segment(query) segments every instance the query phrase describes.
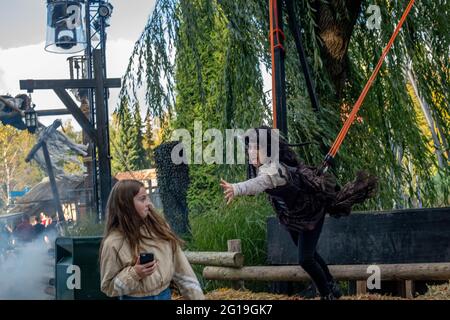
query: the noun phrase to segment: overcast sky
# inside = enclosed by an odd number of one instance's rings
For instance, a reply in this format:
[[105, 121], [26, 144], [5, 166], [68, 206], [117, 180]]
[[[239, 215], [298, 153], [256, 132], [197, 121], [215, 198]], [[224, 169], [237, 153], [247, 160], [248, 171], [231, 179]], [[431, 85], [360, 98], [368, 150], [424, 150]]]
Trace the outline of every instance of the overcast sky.
[[[64, 79], [69, 78], [69, 66], [66, 60], [70, 55], [49, 53], [44, 50], [46, 31], [46, 0], [0, 0], [0, 94], [7, 94], [15, 95], [26, 92], [19, 89], [19, 80], [26, 79]], [[155, 0], [111, 0], [110, 3], [115, 7], [110, 21], [110, 26], [107, 30], [108, 37], [107, 48], [107, 63], [108, 77], [113, 78], [123, 76], [135, 42], [139, 37], [144, 28], [149, 17], [153, 12]], [[35, 90], [32, 97], [37, 109], [63, 108], [63, 105], [52, 91]], [[119, 89], [111, 89], [111, 97], [109, 103], [111, 112], [116, 107]], [[39, 118], [45, 124], [50, 124], [56, 117]], [[58, 116], [64, 120], [71, 116]]]

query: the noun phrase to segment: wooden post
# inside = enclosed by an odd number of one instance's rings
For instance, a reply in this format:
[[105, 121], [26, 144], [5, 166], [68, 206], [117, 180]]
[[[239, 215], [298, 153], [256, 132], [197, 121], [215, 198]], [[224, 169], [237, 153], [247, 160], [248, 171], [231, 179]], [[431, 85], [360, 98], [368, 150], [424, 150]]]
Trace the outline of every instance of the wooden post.
[[356, 294], [359, 295], [363, 295], [367, 294], [367, 281], [365, 280], [357, 280], [356, 283]]
[[410, 299], [414, 298], [414, 282], [411, 280], [403, 280], [398, 282], [399, 295], [404, 298]]
[[184, 251], [185, 254], [190, 264], [197, 264], [209, 266], [231, 267], [238, 268], [242, 268], [244, 263], [244, 258], [241, 252], [194, 252]]
[[44, 140], [42, 143], [42, 149], [44, 156], [46, 165], [51, 188], [53, 196], [53, 200], [54, 206], [56, 210], [58, 223], [59, 222], [64, 222], [65, 220], [64, 214], [61, 203], [58, 190], [56, 181], [49, 153], [46, 142]]
[[[82, 130], [82, 141], [84, 145], [89, 145], [88, 150], [88, 155], [83, 158], [83, 163], [86, 169], [84, 181], [84, 197], [85, 215], [87, 211], [91, 215], [95, 208], [94, 200], [93, 179], [93, 163], [92, 159], [93, 147], [89, 136], [85, 130]], [[90, 119], [90, 108], [89, 101], [87, 97], [81, 97], [81, 104], [80, 108], [83, 113], [87, 119]]]
[[406, 280], [405, 283], [405, 297], [409, 299], [413, 299], [414, 297], [414, 289], [415, 291], [414, 281], [410, 280]]
[[[227, 243], [228, 252], [235, 252], [242, 253], [241, 240], [239, 239], [231, 239], [233, 240], [228, 240]], [[239, 280], [238, 281], [232, 282], [232, 288], [237, 290], [241, 290], [245, 289], [244, 282], [245, 281]]]

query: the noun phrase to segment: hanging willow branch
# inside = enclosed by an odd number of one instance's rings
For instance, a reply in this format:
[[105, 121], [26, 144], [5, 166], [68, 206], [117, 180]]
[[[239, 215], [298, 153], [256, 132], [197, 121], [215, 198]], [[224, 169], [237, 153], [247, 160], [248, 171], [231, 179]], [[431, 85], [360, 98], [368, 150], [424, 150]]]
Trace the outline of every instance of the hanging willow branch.
[[[158, 0], [153, 14], [140, 38], [136, 43], [125, 77], [121, 94], [128, 97], [131, 105], [138, 96], [140, 88], [144, 88], [148, 110], [154, 117], [175, 116], [171, 126], [192, 129], [194, 119], [201, 120], [217, 128], [248, 127], [271, 122], [270, 110], [264, 94], [262, 69], [270, 67], [268, 40], [268, 1], [254, 0]], [[450, 139], [450, 35], [448, 31], [449, 1], [422, 0], [416, 2], [361, 109], [358, 119], [352, 127], [337, 157], [336, 173], [345, 180], [360, 168], [368, 168], [380, 177], [381, 185], [379, 198], [368, 206], [380, 208], [445, 205], [448, 201], [448, 143]], [[404, 1], [377, 0], [373, 3], [381, 8], [382, 21], [380, 30], [366, 28], [368, 2], [363, 1], [323, 0], [294, 1], [302, 28], [308, 62], [312, 69], [322, 110], [319, 114], [312, 112], [292, 36], [286, 30], [286, 65], [289, 138], [290, 142], [311, 141], [317, 142], [300, 149], [300, 156], [309, 164], [317, 164], [322, 160], [370, 75], [406, 5]], [[438, 168], [435, 152], [430, 146], [431, 132], [421, 124], [420, 108], [408, 88], [408, 78], [405, 70], [412, 65], [419, 95], [430, 108], [444, 165]]]

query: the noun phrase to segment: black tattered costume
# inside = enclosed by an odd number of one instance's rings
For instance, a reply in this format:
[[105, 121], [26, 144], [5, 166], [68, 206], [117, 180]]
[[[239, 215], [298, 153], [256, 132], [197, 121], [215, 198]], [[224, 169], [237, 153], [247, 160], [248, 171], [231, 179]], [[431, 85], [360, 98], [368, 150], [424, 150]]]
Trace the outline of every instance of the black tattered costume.
[[[281, 224], [282, 224], [289, 230], [296, 231], [313, 230], [317, 224], [323, 217], [327, 213], [335, 217], [345, 216], [349, 214], [353, 205], [362, 202], [369, 197], [373, 195], [376, 183], [375, 179], [363, 171], [358, 172], [355, 181], [347, 183], [342, 189], [337, 185], [335, 177], [331, 174], [327, 173], [318, 176], [318, 168], [301, 164], [296, 167], [284, 166], [287, 169], [286, 184], [272, 189], [265, 190]], [[279, 174], [283, 177], [281, 170], [279, 170]]]
[[[248, 180], [242, 182], [231, 184], [234, 196], [247, 195], [255, 195], [262, 192], [266, 193], [281, 224], [287, 229], [298, 249], [298, 255], [299, 263], [310, 276], [316, 285], [323, 299], [329, 299], [339, 298], [341, 294], [337, 284], [334, 280], [325, 262], [317, 252], [316, 249], [326, 214], [336, 217], [349, 215], [353, 205], [364, 201], [375, 194], [377, 179], [364, 171], [359, 171], [353, 181], [346, 184], [341, 188], [336, 182], [335, 176], [327, 172], [323, 172], [317, 167], [309, 166], [301, 163], [284, 139], [279, 139], [279, 161], [269, 160], [262, 164], [248, 166]], [[266, 131], [257, 132], [258, 136], [264, 132], [269, 135], [266, 141], [270, 141], [270, 130], [262, 129]], [[262, 149], [271, 150], [270, 144]], [[261, 146], [257, 142], [257, 150]]]

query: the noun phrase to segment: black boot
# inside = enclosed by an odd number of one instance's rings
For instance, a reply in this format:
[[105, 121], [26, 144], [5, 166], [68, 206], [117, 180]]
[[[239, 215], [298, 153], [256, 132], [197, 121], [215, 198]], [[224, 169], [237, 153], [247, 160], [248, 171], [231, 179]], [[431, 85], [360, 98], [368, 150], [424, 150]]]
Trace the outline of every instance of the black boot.
[[311, 299], [317, 297], [318, 293], [317, 294], [317, 290], [314, 284], [312, 282], [306, 289], [302, 290], [299, 294], [300, 296], [307, 299]]
[[329, 287], [331, 292], [335, 298], [336, 299], [340, 299], [338, 298], [342, 297], [342, 292], [341, 292], [339, 284], [335, 280], [331, 280], [333, 281], [328, 282]]

